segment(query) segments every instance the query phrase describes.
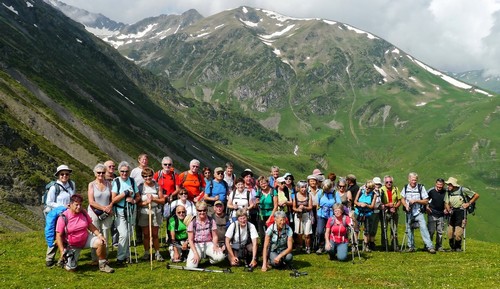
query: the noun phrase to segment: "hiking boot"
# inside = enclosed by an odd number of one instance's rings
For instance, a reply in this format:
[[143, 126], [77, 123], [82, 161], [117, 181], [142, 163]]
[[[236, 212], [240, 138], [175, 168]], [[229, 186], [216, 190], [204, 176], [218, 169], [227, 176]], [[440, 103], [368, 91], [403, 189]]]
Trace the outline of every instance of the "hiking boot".
[[311, 249], [308, 247], [306, 247], [306, 251], [305, 249], [306, 254], [310, 254], [311, 253]]
[[121, 260], [117, 259], [116, 262], [116, 266], [121, 266], [119, 267], [126, 266], [127, 262], [127, 260]]
[[430, 248], [429, 250], [428, 248], [428, 252], [431, 254], [436, 254], [436, 250], [434, 248]]
[[149, 252], [145, 252], [141, 259], [144, 261], [148, 261], [150, 260], [150, 256]]
[[52, 267], [57, 263], [53, 260], [49, 260], [51, 261], [46, 261], [46, 267]]
[[442, 247], [440, 247], [436, 250], [439, 252], [445, 252], [445, 249]]
[[371, 250], [369, 246], [369, 243], [364, 243], [363, 246], [363, 251], [366, 252], [371, 252]]
[[457, 248], [456, 247], [455, 252], [461, 252], [464, 251], [460, 248]]
[[409, 248], [405, 251], [408, 253], [416, 252], [416, 249], [413, 247]]
[[158, 262], [163, 262], [164, 260], [164, 259], [159, 252], [156, 252], [155, 257]]
[[324, 253], [325, 252], [324, 248], [322, 248], [320, 247], [316, 252], [316, 254], [320, 255]]
[[376, 247], [375, 242], [369, 242], [368, 244], [368, 248], [373, 251], [374, 251]]
[[107, 261], [103, 262], [98, 262], [100, 263], [99, 266], [99, 270], [102, 272], [109, 273], [113, 273], [114, 271], [114, 269], [109, 266]]

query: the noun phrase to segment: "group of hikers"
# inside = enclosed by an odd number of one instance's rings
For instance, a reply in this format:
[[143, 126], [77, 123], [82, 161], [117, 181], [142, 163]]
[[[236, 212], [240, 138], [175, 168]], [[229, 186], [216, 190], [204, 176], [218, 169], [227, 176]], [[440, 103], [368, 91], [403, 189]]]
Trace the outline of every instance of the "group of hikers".
[[[148, 155], [142, 153], [138, 158], [139, 165], [132, 169], [129, 163], [122, 161], [117, 166], [110, 160], [94, 167], [95, 180], [88, 184], [88, 209], [82, 208], [83, 197], [76, 193], [76, 184], [70, 179], [72, 171], [67, 165], [59, 165], [55, 174], [57, 180], [48, 185], [44, 198], [46, 222], [45, 232], [47, 243], [46, 266], [51, 267], [56, 264], [56, 251], [61, 252], [57, 264], [69, 271], [75, 271], [81, 248], [91, 248], [92, 264], [98, 265], [100, 271], [111, 273], [115, 270], [108, 265], [108, 239], [117, 249], [116, 266], [122, 266], [133, 261], [132, 246], [137, 263], [137, 242], [142, 242], [144, 249], [143, 261], [164, 261], [160, 248], [160, 229], [165, 220], [169, 256], [172, 263], [186, 262], [185, 268], [197, 268], [202, 260], [208, 258], [212, 265], [227, 259], [230, 265], [255, 269], [261, 256], [262, 272], [272, 268], [292, 268], [293, 252], [328, 254], [331, 260], [347, 261], [349, 246], [353, 255], [361, 250], [368, 252], [376, 249], [375, 239], [380, 225], [380, 250], [415, 252], [414, 229], [419, 228], [426, 250], [432, 254], [444, 250], [443, 236], [446, 223], [450, 251], [461, 251], [467, 217], [473, 210], [479, 194], [459, 185], [457, 179], [450, 177], [446, 181], [438, 177], [433, 188], [428, 190], [418, 182], [418, 174], [411, 172], [408, 176], [408, 183], [400, 190], [394, 185], [392, 176], [376, 177], [359, 186], [353, 173], [341, 178], [332, 173], [325, 175], [317, 168], [305, 179], [297, 182], [290, 172], [281, 176], [278, 166], [272, 166], [270, 176], [255, 177], [250, 169], [244, 170], [238, 178], [234, 173], [232, 163], [213, 169], [200, 167], [200, 161], [192, 159], [188, 170], [179, 173], [174, 170], [172, 159], [167, 156], [162, 159], [162, 168], [156, 172], [148, 166]], [[398, 240], [398, 223], [401, 207], [404, 212], [406, 229], [401, 246]], [[358, 240], [362, 240], [360, 250]]]

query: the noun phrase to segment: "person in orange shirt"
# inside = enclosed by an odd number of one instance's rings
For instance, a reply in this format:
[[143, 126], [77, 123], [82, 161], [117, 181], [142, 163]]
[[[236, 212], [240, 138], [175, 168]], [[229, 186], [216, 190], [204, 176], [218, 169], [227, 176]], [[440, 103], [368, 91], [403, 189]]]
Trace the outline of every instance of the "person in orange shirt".
[[183, 188], [187, 190], [188, 194], [188, 199], [196, 203], [197, 202], [203, 200], [204, 196], [204, 189], [206, 186], [203, 176], [198, 172], [199, 170], [200, 164], [199, 160], [194, 159], [190, 161], [190, 166], [189, 170], [182, 173], [178, 175], [177, 180], [177, 185], [179, 188]]

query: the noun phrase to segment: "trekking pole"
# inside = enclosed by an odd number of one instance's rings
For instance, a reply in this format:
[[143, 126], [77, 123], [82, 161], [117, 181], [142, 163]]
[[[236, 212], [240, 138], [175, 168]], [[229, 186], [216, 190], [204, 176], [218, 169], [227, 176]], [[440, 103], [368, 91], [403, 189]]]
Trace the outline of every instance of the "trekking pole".
[[463, 230], [464, 231], [463, 234], [463, 251], [465, 254], [466, 246], [466, 233], [467, 217], [467, 209], [465, 209], [464, 212]]
[[202, 268], [195, 268], [182, 266], [176, 265], [172, 265], [168, 264], [166, 265], [167, 269], [174, 269], [192, 271], [204, 272], [215, 273], [233, 273], [230, 268], [225, 269], [221, 270], [217, 270]]
[[382, 229], [384, 237], [384, 240], [386, 252], [388, 252], [388, 241], [387, 234], [386, 217], [386, 213], [384, 208], [382, 211]]
[[153, 245], [152, 228], [152, 207], [150, 202], [148, 205], [149, 223], [149, 241], [150, 261], [150, 265], [151, 271], [153, 268], [153, 248], [152, 243]]
[[131, 236], [132, 238], [131, 229], [130, 214], [130, 210], [128, 204], [126, 204], [124, 209], [125, 219], [126, 223], [127, 221], [128, 244], [129, 258], [129, 262], [132, 262], [131, 247]]
[[[135, 224], [135, 220], [133, 217], [134, 212], [135, 210], [131, 207], [129, 207], [130, 212], [130, 216], [131, 222], [130, 221], [131, 227], [131, 233], [133, 237], [134, 252], [135, 254], [136, 263], [138, 263], [137, 250], [136, 241], [136, 237]], [[131, 264], [132, 263], [132, 259], [130, 259]], [[130, 251], [130, 248], [129, 249]]]
[[392, 241], [394, 252], [396, 252], [398, 248], [396, 247], [398, 246], [397, 239], [396, 234], [397, 236], [397, 229], [395, 225], [394, 219], [394, 215], [393, 214], [390, 218], [391, 233]]

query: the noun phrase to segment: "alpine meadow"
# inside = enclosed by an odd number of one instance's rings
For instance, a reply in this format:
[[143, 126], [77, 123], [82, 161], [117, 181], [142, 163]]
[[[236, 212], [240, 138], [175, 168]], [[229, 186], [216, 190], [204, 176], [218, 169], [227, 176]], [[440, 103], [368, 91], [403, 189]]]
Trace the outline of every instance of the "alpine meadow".
[[[297, 286], [321, 288], [469, 288], [498, 286], [500, 223], [494, 212], [500, 204], [499, 188], [500, 101], [497, 94], [456, 80], [438, 71], [377, 36], [343, 23], [321, 19], [296, 19], [261, 9], [241, 7], [205, 17], [193, 9], [179, 15], [164, 15], [148, 18], [131, 25], [118, 25], [114, 34], [96, 36], [87, 31], [91, 28], [67, 17], [64, 12], [42, 0], [1, 0], [0, 14], [0, 267], [4, 273], [0, 279], [3, 288], [86, 288], [107, 282], [124, 287], [213, 287], [228, 288], [237, 282], [259, 288], [291, 288]], [[470, 216], [467, 228], [467, 251], [462, 254], [449, 252], [436, 254], [371, 252], [346, 263], [328, 261], [328, 256], [296, 255], [297, 267], [309, 274], [295, 279], [279, 270], [248, 273], [238, 269], [232, 274], [186, 272], [166, 269], [164, 263], [156, 263], [151, 272], [147, 262], [129, 266], [105, 277], [90, 265], [90, 252], [82, 251], [81, 270], [69, 274], [60, 268], [46, 269], [44, 262], [43, 218], [41, 198], [45, 184], [52, 180], [57, 165], [66, 164], [72, 168], [78, 192], [86, 197], [86, 186], [94, 178], [92, 167], [105, 160], [126, 161], [135, 166], [140, 153], [148, 153], [151, 167], [158, 169], [163, 155], [172, 157], [176, 170], [185, 171], [191, 159], [201, 160], [201, 166], [218, 167], [229, 161], [234, 162], [236, 175], [248, 167], [257, 175], [268, 176], [271, 166], [278, 165], [282, 173], [292, 172], [296, 180], [304, 179], [316, 168], [342, 176], [353, 172], [360, 183], [375, 176], [393, 175], [396, 187], [404, 187], [409, 172], [418, 172], [422, 184], [431, 189], [436, 178], [456, 177], [460, 184], [480, 193], [475, 216]], [[400, 236], [404, 235], [404, 221], [400, 220]], [[417, 245], [422, 247], [421, 237], [416, 233]], [[363, 270], [369, 266], [377, 275]]]

